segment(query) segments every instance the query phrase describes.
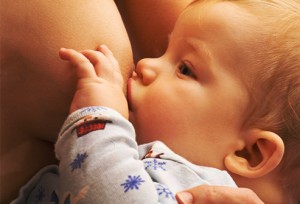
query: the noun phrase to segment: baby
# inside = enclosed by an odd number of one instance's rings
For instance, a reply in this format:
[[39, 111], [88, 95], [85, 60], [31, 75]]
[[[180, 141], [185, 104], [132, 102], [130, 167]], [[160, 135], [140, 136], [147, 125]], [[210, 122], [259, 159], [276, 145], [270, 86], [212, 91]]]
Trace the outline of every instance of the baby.
[[60, 57], [70, 62], [75, 68], [78, 79], [77, 88], [70, 109], [70, 115], [63, 125], [56, 147], [56, 153], [60, 163], [59, 188], [51, 191], [51, 202], [73, 203], [176, 203], [175, 194], [181, 190], [199, 185], [218, 185], [246, 187], [252, 189], [265, 203], [299, 203], [300, 167], [299, 154], [300, 138], [300, 3], [296, 0], [204, 0], [194, 2], [180, 15], [170, 36], [169, 44], [165, 54], [158, 58], [141, 60], [128, 82], [126, 99], [123, 93], [123, 81], [118, 64], [110, 50], [104, 45], [100, 46], [98, 51], [87, 50], [79, 52], [69, 49], [60, 49]]
[[[63, 59], [68, 60], [75, 66], [78, 78], [78, 86], [71, 107], [71, 115], [65, 124], [57, 146], [57, 154], [61, 158], [68, 154], [69, 160], [62, 161], [61, 168], [70, 169], [70, 163], [75, 162], [74, 158], [82, 158], [82, 170], [67, 172], [66, 180], [79, 176], [86, 179], [81, 179], [75, 189], [80, 189], [84, 186], [98, 194], [86, 199], [98, 199], [105, 203], [127, 201], [131, 203], [154, 203], [159, 202], [172, 203], [175, 193], [186, 188], [202, 184], [217, 185], [235, 185], [225, 172], [216, 169], [226, 170], [238, 186], [251, 188], [267, 203], [299, 203], [299, 184], [300, 110], [300, 2], [291, 0], [257, 1], [195, 1], [180, 16], [171, 34], [168, 47], [164, 55], [159, 58], [141, 60], [137, 65], [136, 70], [128, 82], [127, 95], [129, 111], [129, 120], [126, 100], [122, 92], [122, 79], [117, 62], [107, 47], [101, 45], [98, 51], [89, 51], [75, 52], [74, 50], [62, 49], [59, 54]], [[85, 116], [94, 117], [92, 122], [83, 120]], [[83, 136], [74, 131], [83, 128]], [[149, 143], [138, 148], [137, 144]], [[71, 137], [74, 141], [70, 144]]]

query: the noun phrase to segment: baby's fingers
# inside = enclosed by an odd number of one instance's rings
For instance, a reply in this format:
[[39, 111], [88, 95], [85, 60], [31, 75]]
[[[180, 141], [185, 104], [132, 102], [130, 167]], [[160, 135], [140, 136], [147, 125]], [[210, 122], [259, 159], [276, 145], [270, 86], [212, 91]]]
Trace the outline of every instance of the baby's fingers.
[[112, 52], [106, 45], [100, 45], [98, 48], [98, 50], [104, 54], [110, 61], [113, 64], [114, 68], [117, 68], [117, 70], [115, 70], [120, 72], [118, 61], [117, 61]]
[[59, 52], [59, 57], [60, 55], [61, 59], [69, 61], [76, 69], [76, 73], [78, 78], [84, 78], [93, 77], [97, 77], [97, 76], [95, 72], [93, 64], [89, 61], [89, 59], [79, 52], [76, 51], [72, 49], [61, 48]]
[[108, 48], [106, 49], [97, 51], [89, 50], [85, 50], [80, 52], [89, 60], [94, 66], [97, 76], [98, 76], [110, 82], [110, 83], [123, 84], [123, 80], [119, 66], [119, 65], [117, 61], [113, 56], [113, 55]]

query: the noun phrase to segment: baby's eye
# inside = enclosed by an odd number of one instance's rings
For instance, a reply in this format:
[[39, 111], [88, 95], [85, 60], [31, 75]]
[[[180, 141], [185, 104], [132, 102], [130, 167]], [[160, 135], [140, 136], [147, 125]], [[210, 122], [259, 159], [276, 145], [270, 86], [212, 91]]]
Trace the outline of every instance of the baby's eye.
[[196, 76], [191, 69], [187, 64], [186, 62], [181, 62], [179, 66], [178, 65], [179, 72], [183, 75], [193, 78], [196, 78]]

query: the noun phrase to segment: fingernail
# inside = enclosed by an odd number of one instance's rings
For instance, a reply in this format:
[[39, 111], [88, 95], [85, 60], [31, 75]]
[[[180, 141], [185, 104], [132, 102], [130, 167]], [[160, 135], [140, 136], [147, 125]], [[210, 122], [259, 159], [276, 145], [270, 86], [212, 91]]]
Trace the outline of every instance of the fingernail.
[[187, 192], [180, 192], [176, 194], [177, 200], [179, 203], [180, 204], [192, 204], [193, 202], [193, 197], [191, 193]]

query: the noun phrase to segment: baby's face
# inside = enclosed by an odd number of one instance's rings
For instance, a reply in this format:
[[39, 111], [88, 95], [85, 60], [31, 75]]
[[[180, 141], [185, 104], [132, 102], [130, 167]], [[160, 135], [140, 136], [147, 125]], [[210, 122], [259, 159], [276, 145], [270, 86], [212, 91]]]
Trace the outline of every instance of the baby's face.
[[243, 30], [243, 20], [236, 18], [241, 9], [229, 3], [219, 3], [206, 7], [196, 4], [187, 9], [179, 18], [171, 35], [167, 50], [163, 56], [153, 59], [143, 59], [137, 64], [136, 73], [128, 82], [128, 98], [130, 106], [130, 119], [136, 129], [138, 143], [145, 143], [157, 140], [163, 141], [174, 151], [195, 163], [222, 168], [223, 159], [230, 149], [240, 144], [238, 139], [242, 134], [242, 124], [245, 119], [244, 115], [249, 101], [249, 97], [245, 87], [235, 70], [247, 68], [244, 59], [249, 58], [244, 54], [242, 45], [246, 42], [249, 35], [249, 30]]

